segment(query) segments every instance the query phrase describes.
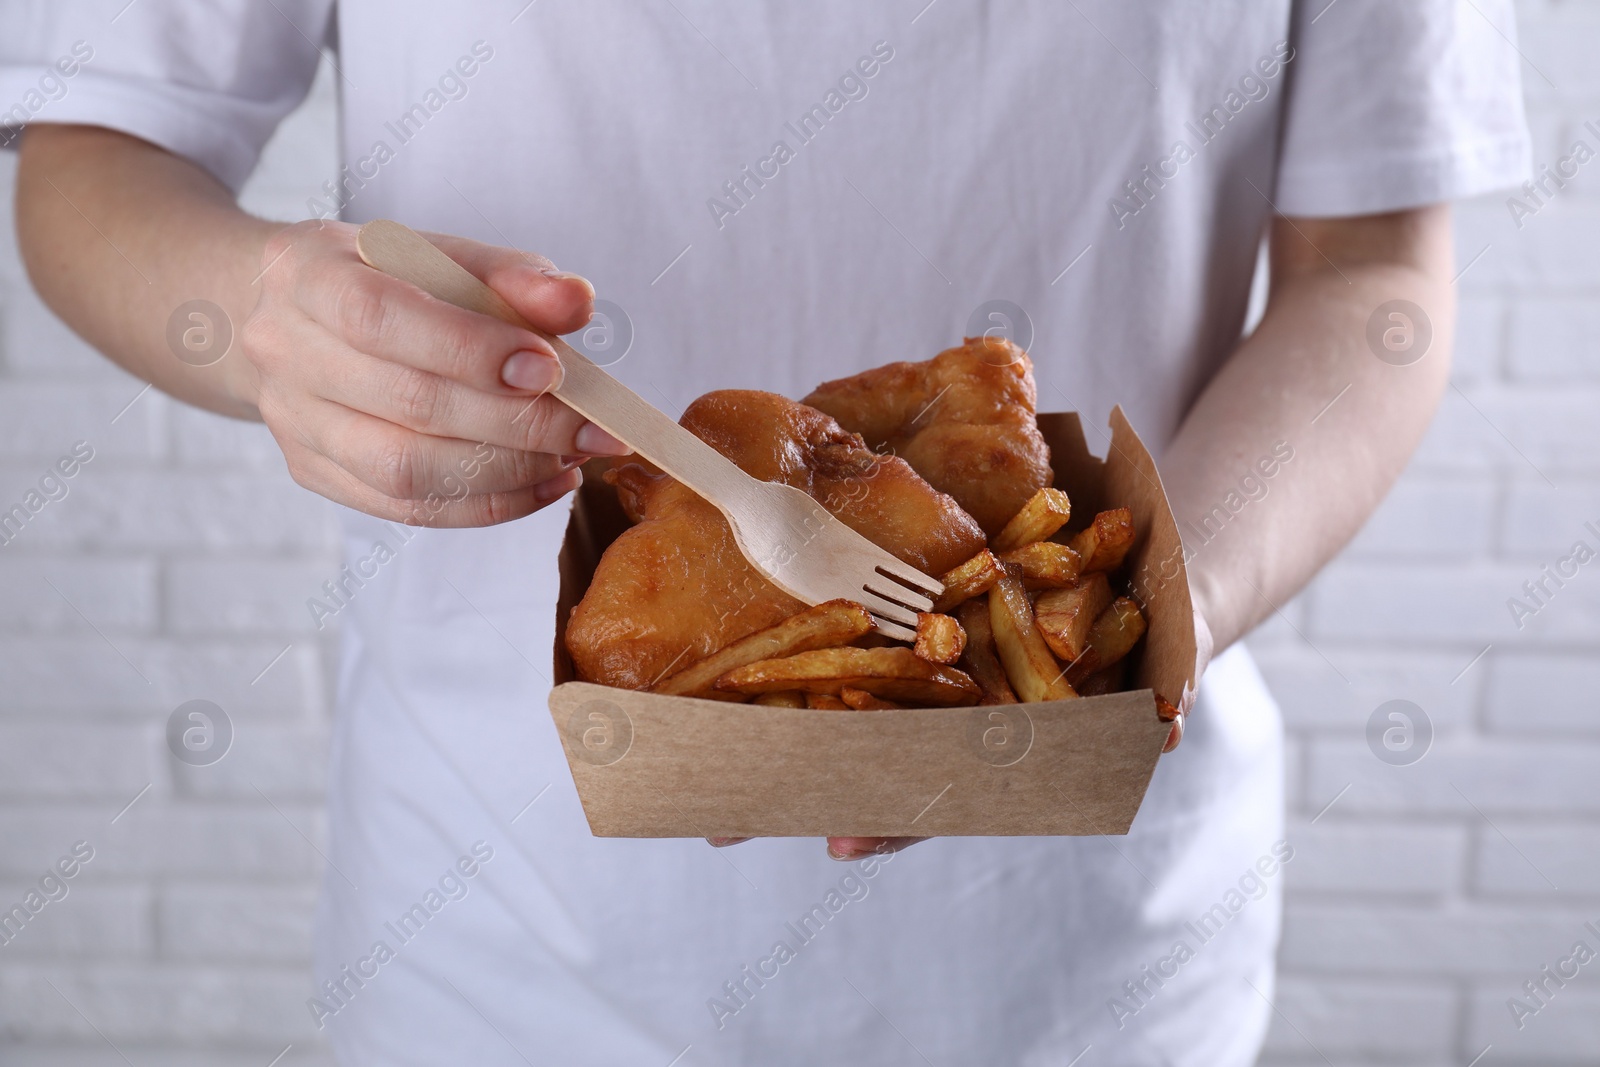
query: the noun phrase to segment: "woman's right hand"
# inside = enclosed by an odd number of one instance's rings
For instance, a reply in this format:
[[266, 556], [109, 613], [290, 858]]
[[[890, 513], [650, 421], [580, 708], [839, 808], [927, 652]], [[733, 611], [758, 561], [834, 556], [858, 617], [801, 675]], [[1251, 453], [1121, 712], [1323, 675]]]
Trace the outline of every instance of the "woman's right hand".
[[[563, 373], [552, 347], [536, 333], [447, 304], [365, 265], [357, 255], [354, 225], [312, 221], [286, 226], [269, 240], [262, 258], [261, 299], [240, 330], [241, 363], [234, 386], [258, 411], [280, 446], [295, 482], [328, 498], [377, 517], [412, 525], [454, 527], [490, 525], [526, 516], [579, 487], [578, 464], [590, 456], [627, 454], [628, 448], [547, 393]], [[542, 258], [461, 238], [429, 235], [431, 241], [502, 296], [535, 327], [554, 335], [581, 329], [592, 314], [593, 289], [582, 277], [558, 272]]]

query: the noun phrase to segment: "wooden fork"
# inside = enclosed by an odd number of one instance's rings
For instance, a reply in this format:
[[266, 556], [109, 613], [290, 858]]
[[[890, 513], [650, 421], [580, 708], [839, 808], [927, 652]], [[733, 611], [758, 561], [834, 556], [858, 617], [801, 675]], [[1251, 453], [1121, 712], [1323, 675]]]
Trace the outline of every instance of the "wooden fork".
[[551, 393], [717, 507], [727, 520], [741, 551], [757, 570], [790, 595], [812, 606], [838, 597], [861, 603], [873, 616], [878, 632], [895, 639], [914, 640], [917, 612], [928, 612], [943, 588], [940, 582], [905, 563], [844, 524], [803, 491], [784, 484], [758, 481], [559, 338], [534, 329], [503, 298], [422, 236], [395, 221], [375, 220], [360, 227], [357, 240], [360, 257], [371, 267], [412, 284], [438, 299], [544, 335], [556, 350], [565, 374]]

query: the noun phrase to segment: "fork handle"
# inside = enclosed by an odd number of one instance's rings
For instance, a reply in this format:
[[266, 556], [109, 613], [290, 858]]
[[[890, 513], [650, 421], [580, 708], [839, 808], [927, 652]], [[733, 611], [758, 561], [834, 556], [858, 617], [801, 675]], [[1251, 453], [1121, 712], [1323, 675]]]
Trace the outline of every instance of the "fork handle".
[[743, 470], [558, 337], [534, 328], [501, 296], [415, 231], [392, 220], [374, 220], [362, 225], [357, 236], [358, 253], [373, 268], [414, 285], [439, 300], [511, 323], [545, 337], [556, 351], [564, 372], [562, 381], [550, 391], [569, 406], [728, 514], [730, 509], [720, 500], [758, 484]]

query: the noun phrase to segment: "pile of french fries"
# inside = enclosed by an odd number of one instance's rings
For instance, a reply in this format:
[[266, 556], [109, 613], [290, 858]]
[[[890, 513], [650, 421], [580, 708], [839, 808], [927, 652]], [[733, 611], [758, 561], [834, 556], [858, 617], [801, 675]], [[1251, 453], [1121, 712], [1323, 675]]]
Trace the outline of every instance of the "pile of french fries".
[[930, 613], [920, 614], [913, 648], [875, 635], [868, 610], [850, 600], [834, 600], [811, 607], [724, 647], [653, 686], [651, 692], [782, 707], [848, 710], [1007, 704], [1067, 699], [1122, 690], [1126, 658], [1146, 632], [1146, 619], [1134, 597], [1118, 594], [1112, 580], [1136, 538], [1128, 508], [1100, 511], [1086, 527], [1064, 540], [1054, 540], [1068, 524], [1071, 504], [1065, 492], [1048, 487], [1038, 491], [983, 551], [940, 577], [945, 589]]

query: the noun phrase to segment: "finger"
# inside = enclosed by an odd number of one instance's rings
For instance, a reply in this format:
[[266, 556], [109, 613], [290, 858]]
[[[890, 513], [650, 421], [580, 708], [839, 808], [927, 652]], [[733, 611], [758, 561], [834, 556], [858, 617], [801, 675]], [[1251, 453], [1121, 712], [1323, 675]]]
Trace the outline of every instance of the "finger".
[[430, 436], [480, 442], [522, 452], [543, 452], [555, 455], [621, 455], [632, 451], [551, 395], [499, 395], [479, 390], [433, 373], [359, 352], [307, 322], [282, 325], [285, 348], [298, 353], [294, 374], [310, 391], [344, 406]]
[[738, 844], [750, 840], [748, 837], [713, 837], [705, 839], [713, 847], [720, 848]]
[[[354, 350], [454, 380], [488, 392], [542, 391], [560, 382], [561, 368], [550, 343], [535, 332], [437, 300], [417, 287], [369, 267], [353, 256], [322, 256], [309, 261], [296, 277], [293, 299], [303, 313]], [[513, 377], [516, 389], [503, 376], [511, 357], [518, 356]]]
[[1180, 714], [1173, 722], [1167, 739], [1162, 750], [1163, 753], [1172, 752], [1180, 743], [1183, 736], [1185, 721], [1187, 716]]
[[281, 417], [266, 419], [283, 450], [291, 477], [302, 487], [348, 507], [382, 519], [408, 525], [436, 528], [454, 528], [486, 526], [521, 518], [542, 508], [582, 485], [582, 470], [575, 467], [541, 484], [516, 491], [452, 497], [435, 493], [418, 500], [405, 500], [388, 497], [360, 481], [331, 460], [307, 447]]
[[534, 326], [552, 334], [565, 334], [583, 328], [592, 316], [594, 289], [588, 280], [579, 275], [561, 271], [546, 258], [537, 254], [452, 236], [429, 233], [427, 238], [498, 293]]
[[313, 399], [305, 406], [306, 416], [300, 423], [307, 430], [312, 447], [379, 493], [399, 500], [420, 500], [435, 492], [450, 498], [466, 495], [514, 491], [541, 484], [579, 464], [583, 458], [497, 447], [488, 443], [429, 436], [327, 400]]
[[[1186, 719], [1197, 701], [1197, 690], [1186, 684], [1171, 720], [1173, 724], [1163, 748], [1162, 753], [1173, 751], [1180, 743], [1183, 735]], [[1167, 714], [1162, 714], [1162, 718], [1167, 718]]]
[[923, 837], [902, 837], [892, 838], [870, 837], [835, 837], [828, 839], [827, 850], [830, 857], [837, 860], [846, 861], [860, 858], [870, 855], [881, 855], [895, 853], [914, 844], [927, 839]]

